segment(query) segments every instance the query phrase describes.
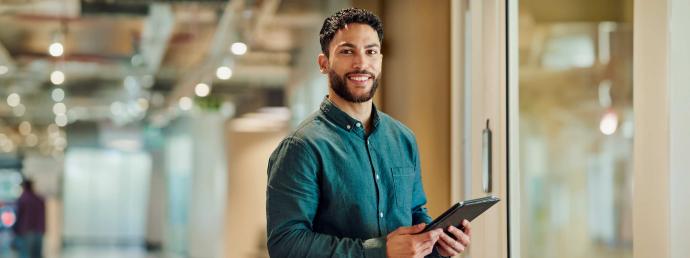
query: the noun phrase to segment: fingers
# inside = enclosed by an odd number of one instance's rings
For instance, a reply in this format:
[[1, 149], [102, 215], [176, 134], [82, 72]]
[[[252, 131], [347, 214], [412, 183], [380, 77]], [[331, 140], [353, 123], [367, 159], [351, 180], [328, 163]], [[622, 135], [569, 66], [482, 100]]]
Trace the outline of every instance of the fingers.
[[433, 248], [434, 245], [438, 240], [441, 234], [444, 234], [442, 230], [440, 229], [436, 229], [424, 233], [422, 234], [414, 235], [415, 249], [418, 253], [429, 248]]
[[[462, 241], [458, 241], [452, 237], [446, 234], [442, 234], [438, 242], [441, 246], [445, 247], [446, 254], [451, 254], [453, 255], [464, 252], [466, 245], [463, 244]], [[458, 232], [462, 233], [461, 231], [456, 228], [453, 228]], [[448, 231], [451, 231], [450, 227]]]
[[398, 228], [394, 231], [389, 234], [389, 235], [393, 235], [412, 234], [416, 234], [420, 232], [425, 228], [426, 224], [425, 223], [422, 223], [408, 227], [400, 227]]
[[432, 242], [436, 242], [440, 236], [443, 232], [442, 229], [436, 229], [424, 233], [422, 234], [415, 235], [417, 241], [421, 243], [422, 242], [427, 242], [431, 241]]
[[424, 257], [432, 253], [433, 251], [433, 249], [434, 245], [432, 244], [428, 246], [420, 252], [419, 257]]
[[467, 236], [471, 236], [471, 225], [469, 221], [465, 220], [463, 220], [462, 224], [464, 228], [464, 232]]
[[423, 242], [418, 242], [416, 247], [415, 249], [415, 253], [418, 254], [422, 254], [422, 257], [427, 255], [433, 251], [433, 248], [436, 242], [437, 241], [425, 241]]
[[470, 237], [462, 231], [457, 228], [453, 226], [449, 226], [448, 231], [455, 236], [455, 239], [453, 239], [454, 241], [456, 240], [462, 244], [464, 246], [468, 246], [470, 243]]
[[441, 238], [437, 243], [439, 249], [439, 253], [445, 256], [454, 256], [458, 254], [458, 252], [456, 251], [445, 242], [447, 241], [443, 238]]

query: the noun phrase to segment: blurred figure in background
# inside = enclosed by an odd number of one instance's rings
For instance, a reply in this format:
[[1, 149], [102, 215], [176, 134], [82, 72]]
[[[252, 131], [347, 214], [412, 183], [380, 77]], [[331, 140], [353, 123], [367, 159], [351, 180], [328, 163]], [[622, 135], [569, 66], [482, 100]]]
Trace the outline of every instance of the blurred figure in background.
[[43, 198], [37, 195], [33, 189], [33, 181], [25, 179], [22, 184], [23, 191], [17, 201], [17, 219], [14, 228], [16, 235], [16, 246], [19, 252], [19, 258], [38, 258], [42, 257], [42, 248], [43, 236], [45, 232], [45, 206]]

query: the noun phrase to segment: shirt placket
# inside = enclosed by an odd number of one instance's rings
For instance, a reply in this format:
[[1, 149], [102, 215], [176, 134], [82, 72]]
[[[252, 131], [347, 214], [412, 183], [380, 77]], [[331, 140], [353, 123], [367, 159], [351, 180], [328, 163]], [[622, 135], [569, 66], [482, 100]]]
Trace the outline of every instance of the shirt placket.
[[[365, 146], [372, 171], [372, 179], [373, 177], [376, 193], [376, 202], [377, 212], [376, 216], [378, 227], [378, 234], [381, 235], [387, 230], [384, 229], [385, 223], [385, 214], [383, 210], [383, 206], [381, 203], [381, 195], [380, 191], [381, 187], [380, 183], [381, 177], [379, 174], [375, 161], [373, 148], [371, 144], [371, 135], [363, 137]], [[361, 123], [357, 122], [356, 125], [361, 131], [364, 136], [364, 131], [362, 127]]]

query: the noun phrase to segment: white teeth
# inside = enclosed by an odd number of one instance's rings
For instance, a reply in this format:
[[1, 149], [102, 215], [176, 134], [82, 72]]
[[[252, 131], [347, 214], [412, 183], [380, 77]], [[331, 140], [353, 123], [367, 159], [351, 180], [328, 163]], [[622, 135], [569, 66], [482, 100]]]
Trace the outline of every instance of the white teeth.
[[364, 76], [358, 76], [354, 77], [350, 77], [350, 79], [357, 81], [364, 81], [368, 80], [368, 77]]

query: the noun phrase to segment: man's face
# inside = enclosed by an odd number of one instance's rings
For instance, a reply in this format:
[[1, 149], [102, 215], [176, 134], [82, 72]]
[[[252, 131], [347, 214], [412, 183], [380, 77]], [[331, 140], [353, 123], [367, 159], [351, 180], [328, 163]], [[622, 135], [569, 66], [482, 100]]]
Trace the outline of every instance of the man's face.
[[373, 96], [376, 90], [381, 69], [382, 61], [381, 47], [378, 35], [374, 29], [367, 24], [352, 23], [337, 32], [333, 38], [329, 46], [329, 56], [320, 55], [318, 60], [321, 68], [321, 72], [328, 74], [329, 78], [330, 86], [337, 95], [350, 102], [357, 103], [369, 101]]

